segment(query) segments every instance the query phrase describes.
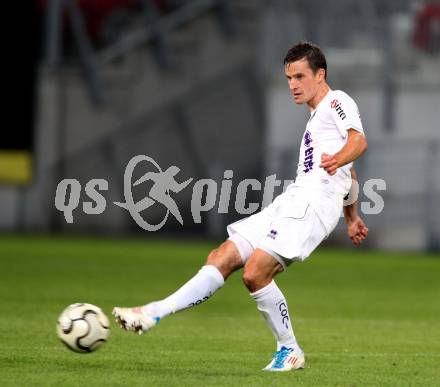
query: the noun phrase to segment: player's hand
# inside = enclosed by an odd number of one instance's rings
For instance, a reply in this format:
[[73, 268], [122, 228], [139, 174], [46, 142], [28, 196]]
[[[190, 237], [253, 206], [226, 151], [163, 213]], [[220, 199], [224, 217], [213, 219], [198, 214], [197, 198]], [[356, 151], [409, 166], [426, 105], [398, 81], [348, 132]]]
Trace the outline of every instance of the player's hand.
[[355, 246], [360, 246], [361, 242], [365, 240], [368, 235], [368, 229], [365, 225], [362, 219], [358, 216], [354, 219], [355, 220], [349, 222], [347, 226], [348, 226], [348, 234], [349, 238], [350, 238]]
[[321, 158], [321, 164], [318, 166], [322, 168], [330, 175], [334, 175], [335, 174], [338, 167], [338, 162], [335, 156], [324, 153], [322, 153]]

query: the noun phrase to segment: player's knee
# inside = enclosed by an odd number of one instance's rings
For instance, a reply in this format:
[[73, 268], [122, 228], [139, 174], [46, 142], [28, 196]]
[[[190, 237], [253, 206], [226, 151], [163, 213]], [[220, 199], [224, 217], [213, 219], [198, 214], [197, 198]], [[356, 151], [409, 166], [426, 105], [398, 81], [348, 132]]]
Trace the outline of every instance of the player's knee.
[[230, 241], [226, 241], [217, 248], [212, 250], [208, 256], [206, 263], [208, 265], [213, 265], [218, 269], [225, 279], [236, 270], [242, 266], [242, 262], [240, 257], [234, 245]]
[[272, 278], [259, 271], [254, 267], [250, 265], [246, 265], [244, 269], [242, 279], [245, 285], [250, 292], [254, 292], [260, 289], [269, 284]]

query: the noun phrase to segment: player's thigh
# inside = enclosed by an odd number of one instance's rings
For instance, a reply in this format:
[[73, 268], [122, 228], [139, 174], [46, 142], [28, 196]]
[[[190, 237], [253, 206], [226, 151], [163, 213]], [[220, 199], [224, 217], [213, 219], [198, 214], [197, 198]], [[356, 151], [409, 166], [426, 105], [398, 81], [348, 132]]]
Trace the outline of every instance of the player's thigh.
[[295, 218], [292, 213], [290, 217], [281, 217], [275, 220], [271, 225], [271, 231], [260, 241], [259, 248], [273, 255], [284, 269], [291, 263], [295, 261], [303, 261], [309, 256], [328, 235], [326, 230], [316, 213], [310, 206], [307, 206], [302, 217]]
[[229, 240], [235, 244], [241, 255], [243, 265], [246, 263], [257, 247], [260, 241], [267, 231], [273, 218], [271, 212], [266, 209], [232, 224], [228, 225], [227, 229], [229, 236]]

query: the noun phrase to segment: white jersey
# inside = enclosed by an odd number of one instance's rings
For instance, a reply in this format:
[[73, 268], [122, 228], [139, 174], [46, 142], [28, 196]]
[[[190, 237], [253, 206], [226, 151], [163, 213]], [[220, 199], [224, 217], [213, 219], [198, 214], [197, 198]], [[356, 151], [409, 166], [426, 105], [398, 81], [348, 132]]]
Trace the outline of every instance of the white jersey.
[[340, 218], [343, 205], [343, 198], [348, 192], [351, 186], [351, 163], [337, 169], [335, 175], [331, 176], [320, 166], [322, 153], [335, 154], [346, 144], [349, 128], [364, 133], [356, 104], [345, 92], [330, 90], [311, 114], [302, 140], [296, 180], [267, 207], [260, 212], [249, 217], [229, 225], [227, 229], [231, 239], [238, 247], [244, 264], [254, 249], [260, 248], [272, 255], [284, 268], [293, 260], [304, 260], [331, 232], [336, 226]]
[[345, 196], [349, 191], [352, 183], [350, 170], [353, 163], [338, 168], [336, 174], [331, 177], [324, 169], [319, 167], [322, 153], [335, 154], [346, 144], [348, 130], [351, 128], [363, 133], [363, 128], [357, 106], [353, 99], [344, 92], [339, 90], [330, 90], [311, 114], [304, 133], [301, 146], [296, 180], [292, 186], [299, 186], [312, 189], [315, 194], [322, 192]]

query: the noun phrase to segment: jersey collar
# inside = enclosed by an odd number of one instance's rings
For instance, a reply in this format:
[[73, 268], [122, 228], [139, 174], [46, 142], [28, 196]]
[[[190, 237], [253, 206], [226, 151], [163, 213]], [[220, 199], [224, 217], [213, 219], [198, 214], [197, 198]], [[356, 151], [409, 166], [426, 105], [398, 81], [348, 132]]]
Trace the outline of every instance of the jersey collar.
[[327, 93], [318, 104], [315, 109], [310, 112], [310, 117], [309, 121], [312, 120], [316, 113], [318, 109], [323, 103], [324, 101], [330, 97], [330, 95], [333, 91], [330, 87], [329, 90]]

